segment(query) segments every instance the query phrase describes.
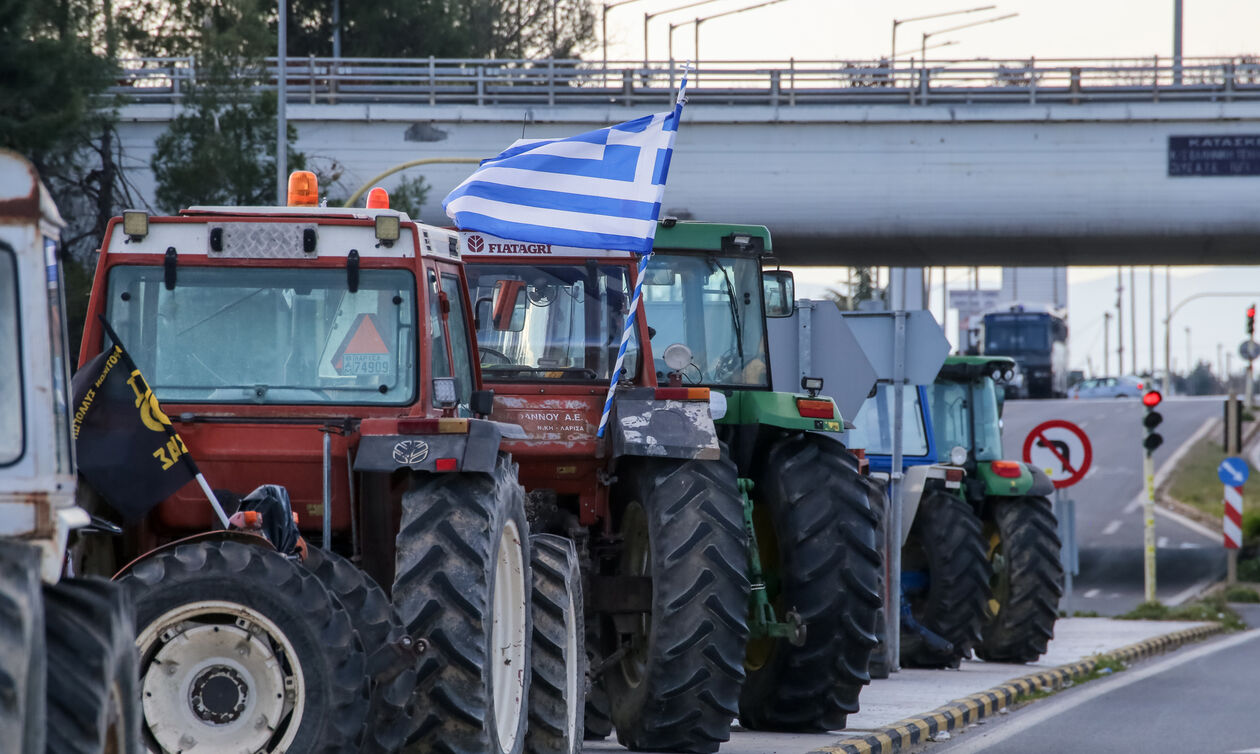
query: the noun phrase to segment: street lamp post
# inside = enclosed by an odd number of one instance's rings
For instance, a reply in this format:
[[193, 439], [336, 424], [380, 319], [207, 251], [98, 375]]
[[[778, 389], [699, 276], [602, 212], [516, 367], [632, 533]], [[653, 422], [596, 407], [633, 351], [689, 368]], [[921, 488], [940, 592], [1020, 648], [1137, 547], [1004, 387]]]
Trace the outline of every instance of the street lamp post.
[[926, 69], [926, 58], [927, 40], [931, 37], [941, 34], [993, 23], [1015, 17], [1019, 15], [1018, 13], [1011, 13], [1005, 15], [938, 30], [930, 32], [926, 32], [922, 34], [921, 58]]
[[643, 29], [644, 37], [644, 68], [648, 68], [649, 58], [649, 38], [648, 29], [650, 20], [658, 16], [703, 5], [718, 1], [716, 0], [697, 0], [680, 6], [653, 12], [644, 12], [644, 25]]
[[890, 54], [889, 67], [890, 79], [893, 78], [894, 61], [898, 55], [896, 51], [896, 44], [897, 30], [900, 25], [915, 22], [956, 15], [966, 14], [995, 9], [995, 5], [984, 6], [921, 16], [904, 19], [892, 19], [892, 25]]
[[607, 13], [613, 8], [635, 2], [639, 2], [641, 0], [611, 0], [613, 1], [601, 3], [601, 35], [602, 57], [602, 67], [606, 73], [608, 60], [607, 51]]
[[286, 65], [287, 43], [287, 0], [278, 0], [278, 44], [277, 67], [277, 148], [276, 152], [277, 206], [285, 206], [287, 190], [287, 119], [286, 108], [287, 98]]
[[[1169, 392], [1169, 378], [1170, 358], [1169, 353], [1171, 325], [1172, 317], [1184, 306], [1192, 301], [1202, 298], [1209, 297], [1215, 298], [1228, 297], [1255, 298], [1256, 294], [1252, 292], [1204, 292], [1193, 294], [1180, 301], [1167, 313], [1164, 321], [1165, 331], [1165, 373], [1163, 386], [1165, 395]], [[1189, 330], [1187, 326], [1187, 371], [1189, 371]], [[1218, 343], [1218, 375], [1220, 371], [1220, 364], [1221, 360], [1220, 347]]]
[[670, 25], [669, 43], [671, 67], [673, 59], [672, 48], [673, 31], [678, 27], [694, 23], [694, 39], [695, 49], [694, 58], [697, 68], [699, 67], [699, 35], [701, 23], [718, 18], [737, 14], [779, 3], [786, 0], [767, 0], [754, 5], [718, 13]]

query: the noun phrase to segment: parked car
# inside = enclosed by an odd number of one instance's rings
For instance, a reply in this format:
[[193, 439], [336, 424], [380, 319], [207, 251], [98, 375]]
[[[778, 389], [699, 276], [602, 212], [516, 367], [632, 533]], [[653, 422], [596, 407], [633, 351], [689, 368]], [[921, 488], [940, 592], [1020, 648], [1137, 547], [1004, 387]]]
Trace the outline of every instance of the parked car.
[[1120, 377], [1111, 377], [1086, 379], [1069, 389], [1069, 397], [1074, 399], [1087, 398], [1122, 398], [1131, 397], [1136, 398], [1141, 396], [1145, 387], [1144, 381], [1140, 378], [1133, 376], [1122, 376]]

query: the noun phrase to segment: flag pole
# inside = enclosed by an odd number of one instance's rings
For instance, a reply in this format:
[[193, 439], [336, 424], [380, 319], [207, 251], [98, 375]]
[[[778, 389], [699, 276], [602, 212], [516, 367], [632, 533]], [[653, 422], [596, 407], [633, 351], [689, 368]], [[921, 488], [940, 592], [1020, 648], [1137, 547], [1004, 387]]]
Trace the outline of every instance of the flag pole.
[[[641, 298], [641, 291], [646, 269], [653, 252], [649, 247], [640, 260], [634, 289], [622, 334], [618, 354], [610, 378], [610, 384], [596, 434], [598, 438], [603, 438], [606, 426], [611, 412], [617, 384], [620, 379], [628, 343], [632, 333]], [[674, 130], [678, 127], [682, 109], [686, 102], [686, 94], [687, 78], [692, 66], [688, 63], [685, 67], [672, 115]], [[660, 178], [660, 185], [664, 186], [667, 178], [668, 164]]]
[[[218, 499], [189, 453], [183, 452], [180, 457], [187, 465], [212, 507], [223, 529], [229, 528], [229, 520]], [[133, 373], [140, 372], [116, 332], [112, 328], [102, 313], [98, 314], [98, 318], [107, 335], [119, 350], [121, 359], [128, 370]], [[168, 422], [160, 422], [169, 438], [174, 439], [178, 437], [172, 425]], [[151, 394], [151, 388], [141, 373], [139, 377], [144, 386], [144, 394]]]

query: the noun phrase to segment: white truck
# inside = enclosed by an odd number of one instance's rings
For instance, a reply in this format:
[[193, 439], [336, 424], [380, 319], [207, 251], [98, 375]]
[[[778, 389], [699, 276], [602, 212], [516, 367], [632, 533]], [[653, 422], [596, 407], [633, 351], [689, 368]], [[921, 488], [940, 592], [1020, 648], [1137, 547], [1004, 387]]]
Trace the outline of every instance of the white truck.
[[0, 149], [0, 690], [0, 736], [4, 751], [32, 754], [51, 752], [130, 752], [139, 750], [139, 708], [132, 608], [123, 588], [106, 580], [74, 578], [63, 574], [69, 533], [90, 523], [89, 515], [75, 504], [76, 480], [72, 438], [64, 307], [58, 242], [64, 223], [33, 167], [18, 155]]

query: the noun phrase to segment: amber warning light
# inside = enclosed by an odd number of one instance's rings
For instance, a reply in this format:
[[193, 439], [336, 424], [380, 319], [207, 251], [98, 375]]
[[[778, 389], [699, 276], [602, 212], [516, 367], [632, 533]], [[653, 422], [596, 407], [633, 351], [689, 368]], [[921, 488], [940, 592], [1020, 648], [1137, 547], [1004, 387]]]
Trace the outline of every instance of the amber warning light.
[[291, 207], [315, 207], [319, 205], [318, 188], [318, 181], [314, 173], [310, 171], [294, 171], [289, 177], [287, 201], [287, 205]]
[[380, 186], [372, 188], [367, 197], [366, 204], [366, 208], [371, 209], [390, 209], [388, 192]]

